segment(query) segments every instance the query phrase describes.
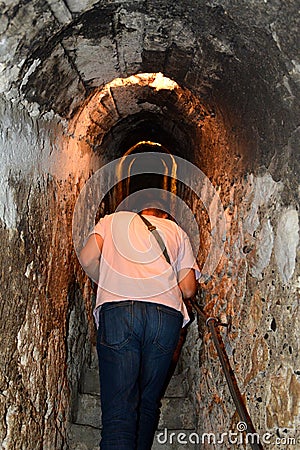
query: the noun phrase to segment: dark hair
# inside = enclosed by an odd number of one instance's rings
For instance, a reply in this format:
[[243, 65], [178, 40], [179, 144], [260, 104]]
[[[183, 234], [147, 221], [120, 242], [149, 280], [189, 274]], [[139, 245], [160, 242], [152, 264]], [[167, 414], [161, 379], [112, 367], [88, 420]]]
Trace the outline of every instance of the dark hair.
[[156, 193], [151, 192], [144, 190], [133, 195], [129, 202], [130, 207], [136, 211], [140, 211], [148, 209], [157, 210], [161, 211], [163, 213], [168, 210], [167, 203], [163, 198]]

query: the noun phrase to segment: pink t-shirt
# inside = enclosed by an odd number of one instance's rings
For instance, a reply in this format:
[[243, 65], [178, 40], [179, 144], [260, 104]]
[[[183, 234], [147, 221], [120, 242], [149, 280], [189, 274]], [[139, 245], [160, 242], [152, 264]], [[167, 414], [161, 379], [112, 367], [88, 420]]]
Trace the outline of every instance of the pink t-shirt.
[[194, 268], [197, 280], [200, 275], [199, 269], [194, 256], [188, 236], [174, 221], [153, 216], [145, 216], [157, 229], [163, 240], [170, 258], [171, 266], [166, 260], [155, 237], [136, 213], [125, 211], [121, 211], [106, 216], [99, 221], [91, 234], [99, 234], [104, 240], [101, 256], [96, 305], [94, 313], [97, 325], [99, 308], [103, 303], [124, 300], [135, 300], [159, 303], [181, 311], [184, 317], [184, 325], [190, 320], [178, 285], [178, 272], [183, 268]]

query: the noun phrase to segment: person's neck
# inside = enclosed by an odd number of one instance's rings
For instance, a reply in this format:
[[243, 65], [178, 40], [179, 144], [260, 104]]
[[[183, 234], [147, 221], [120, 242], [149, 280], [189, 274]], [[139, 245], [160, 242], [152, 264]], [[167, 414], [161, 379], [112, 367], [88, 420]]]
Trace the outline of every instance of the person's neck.
[[153, 209], [149, 208], [151, 209], [146, 209], [141, 211], [141, 214], [146, 215], [162, 218], [168, 218], [168, 214], [164, 213], [165, 214], [160, 214], [156, 213], [155, 209]]
[[143, 210], [142, 209], [141, 214], [146, 215], [156, 216], [155, 211], [151, 210]]

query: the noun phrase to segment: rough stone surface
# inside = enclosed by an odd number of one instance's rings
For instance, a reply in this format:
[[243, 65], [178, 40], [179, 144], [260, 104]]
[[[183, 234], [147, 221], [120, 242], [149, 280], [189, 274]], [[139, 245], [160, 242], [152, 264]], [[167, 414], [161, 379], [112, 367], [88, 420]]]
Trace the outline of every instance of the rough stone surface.
[[[226, 248], [218, 269], [210, 281], [202, 287], [201, 297], [207, 313], [217, 315], [230, 324], [229, 333], [222, 333], [227, 350], [251, 416], [256, 418], [256, 427], [260, 433], [270, 431], [274, 443], [277, 430], [289, 429], [289, 437], [294, 438], [299, 425], [299, 385], [297, 363], [299, 346], [297, 337], [293, 332], [298, 321], [299, 307], [299, 288], [294, 264], [290, 270], [289, 255], [293, 254], [293, 265], [296, 260], [295, 246], [298, 241], [298, 217], [292, 209], [286, 210], [280, 189], [273, 191], [273, 195], [256, 196], [255, 191], [261, 184], [261, 178], [248, 180], [254, 188], [250, 197], [241, 193], [243, 200], [231, 218], [230, 235], [231, 248]], [[211, 428], [211, 424], [219, 423], [218, 430], [236, 430], [237, 419], [233, 407], [230, 420], [224, 421], [224, 408], [228, 412], [231, 403], [227, 388], [222, 383], [223, 375], [213, 347], [206, 333], [203, 340], [208, 344], [202, 349], [200, 376], [200, 410], [205, 411], [199, 423], [199, 428], [204, 432]], [[284, 234], [285, 244], [278, 259], [279, 250], [272, 242], [279, 243]], [[288, 284], [282, 275], [283, 266], [290, 275], [290, 280]], [[241, 189], [246, 193], [250, 191], [246, 184], [235, 188], [237, 192]], [[284, 371], [287, 382], [278, 382]], [[286, 406], [279, 399], [288, 398]]]
[[[82, 378], [79, 388], [80, 392], [75, 402], [72, 406], [73, 412], [73, 422], [69, 428], [68, 433], [68, 441], [69, 449], [76, 450], [80, 450], [96, 448], [99, 443], [101, 426], [100, 388], [99, 383], [99, 374], [96, 360], [92, 359], [89, 365], [83, 372]], [[187, 381], [187, 371], [179, 362], [175, 371], [167, 387], [161, 406], [161, 414], [157, 434], [155, 438], [153, 448], [166, 442], [172, 444], [175, 436], [179, 435], [179, 440], [182, 439], [182, 432], [189, 437], [195, 430], [196, 417], [193, 402], [189, 399]], [[169, 436], [170, 432], [174, 435]]]
[[275, 247], [275, 256], [279, 272], [283, 283], [287, 283], [293, 275], [295, 268], [297, 248], [299, 241], [299, 215], [298, 211], [294, 209], [289, 209], [291, 210], [284, 211], [279, 219]]
[[101, 413], [100, 404], [100, 397], [95, 395], [87, 394], [80, 394], [78, 400], [78, 411], [76, 419], [76, 423], [80, 425], [89, 425], [95, 428], [101, 428], [101, 422], [100, 411]]
[[100, 430], [89, 426], [85, 426], [74, 424], [71, 425], [69, 436], [69, 450], [99, 450], [100, 434]]
[[[273, 438], [283, 438], [278, 444], [289, 450], [297, 448], [283, 439], [294, 436], [300, 424], [299, 365], [299, 124], [299, 1], [221, 0], [163, 0], [41, 1], [22, 2], [10, 0], [0, 4], [0, 216], [1, 253], [0, 441], [3, 449], [56, 450], [67, 448], [68, 423], [72, 420], [71, 407], [76, 405], [82, 372], [92, 358], [90, 345], [94, 340], [91, 306], [92, 289], [78, 264], [72, 242], [72, 216], [78, 195], [88, 177], [104, 163], [122, 155], [139, 140], [152, 140], [196, 164], [211, 180], [223, 203], [226, 220], [226, 240], [222, 257], [213, 275], [201, 283], [197, 298], [207, 313], [216, 315], [229, 323], [229, 330], [220, 330], [254, 424], [260, 433], [270, 432]], [[194, 320], [190, 327], [180, 363], [185, 374], [195, 412], [197, 433], [235, 431], [238, 420], [209, 334], [200, 321]], [[178, 187], [201, 227], [199, 265], [204, 265], [215, 230], [208, 217], [215, 205], [210, 200], [210, 192], [202, 190], [203, 200], [208, 201], [208, 211], [192, 193]], [[109, 84], [115, 78], [146, 73], [161, 72], [176, 83], [176, 87], [158, 89], [149, 77], [121, 85]], [[172, 448], [183, 448], [180, 444], [167, 444]]]
[[[80, 155], [73, 154], [69, 159], [69, 167], [61, 167], [59, 175], [54, 170], [66, 157], [60, 154], [64, 128], [58, 118], [50, 121], [31, 118], [23, 108], [1, 102], [1, 168], [2, 172], [1, 209], [1, 310], [2, 324], [1, 345], [3, 349], [1, 353], [1, 442], [4, 449], [66, 448], [66, 430], [70, 415], [70, 403], [73, 395], [77, 395], [77, 385], [84, 362], [88, 357], [90, 337], [93, 329], [89, 324], [90, 308], [88, 297], [89, 288], [74, 255], [71, 236], [72, 212], [76, 198], [76, 186], [71, 180], [84, 174], [82, 167], [73, 172], [72, 163], [80, 160]], [[79, 275], [75, 284], [75, 272]], [[82, 297], [85, 290], [86, 300]]]

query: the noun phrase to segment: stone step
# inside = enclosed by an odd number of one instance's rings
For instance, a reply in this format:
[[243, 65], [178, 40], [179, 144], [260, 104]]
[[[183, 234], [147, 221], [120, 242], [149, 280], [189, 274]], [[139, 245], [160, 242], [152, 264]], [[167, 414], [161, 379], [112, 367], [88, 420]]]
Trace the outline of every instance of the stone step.
[[188, 393], [188, 389], [187, 374], [188, 369], [185, 370], [179, 373], [175, 373], [172, 377], [169, 383], [164, 396], [165, 398], [174, 397], [179, 398], [183, 398], [187, 397]]
[[100, 429], [91, 427], [86, 425], [71, 424], [69, 435], [68, 450], [99, 450], [100, 434]]
[[85, 371], [85, 372], [82, 378], [79, 389], [80, 389], [80, 393], [87, 394], [93, 394], [100, 395], [100, 390], [99, 373], [97, 368], [90, 368]]
[[[183, 444], [186, 449], [195, 448], [195, 444], [189, 441], [189, 436], [193, 432], [196, 420], [195, 413], [192, 403], [187, 397], [188, 393], [187, 374], [188, 369], [180, 372], [177, 368], [169, 383], [162, 401], [161, 414], [159, 424], [159, 429], [154, 440], [152, 450], [171, 450], [181, 449]], [[99, 446], [101, 426], [100, 389], [98, 366], [96, 351], [93, 351], [90, 366], [85, 372], [80, 384], [80, 391], [78, 399], [77, 415], [74, 424], [71, 425], [69, 450], [98, 450]]]
[[194, 430], [196, 421], [196, 416], [195, 409], [191, 401], [187, 398], [163, 398], [162, 401], [161, 412], [158, 429], [162, 429], [166, 428], [170, 430], [182, 429], [189, 430]]
[[[162, 401], [161, 414], [159, 424], [159, 428], [163, 429], [167, 428], [171, 430], [176, 429], [185, 429], [187, 430], [194, 429], [195, 425], [195, 410], [190, 400], [186, 398], [163, 398]], [[101, 428], [101, 422], [100, 397], [99, 395], [85, 394], [79, 394], [78, 401], [78, 407], [77, 416], [75, 419], [75, 423], [79, 425], [84, 425], [91, 426], [95, 428]]]
[[100, 399], [100, 395], [86, 394], [79, 394], [78, 399], [77, 415], [75, 419], [75, 424], [89, 426], [100, 429], [101, 425], [101, 418]]

